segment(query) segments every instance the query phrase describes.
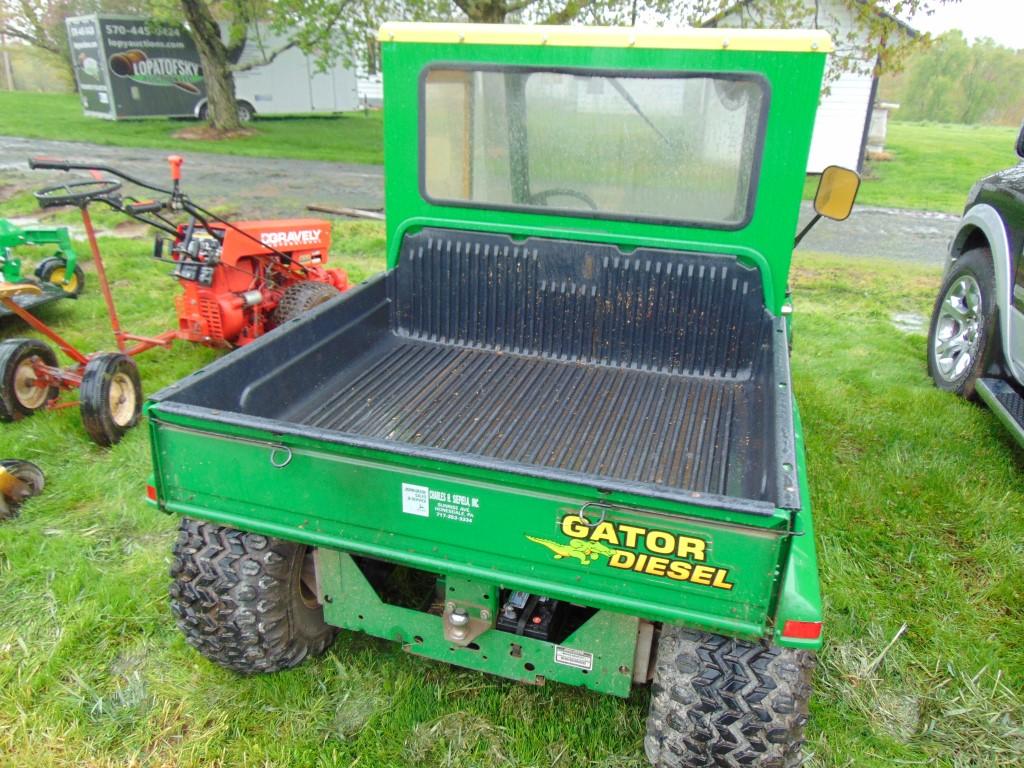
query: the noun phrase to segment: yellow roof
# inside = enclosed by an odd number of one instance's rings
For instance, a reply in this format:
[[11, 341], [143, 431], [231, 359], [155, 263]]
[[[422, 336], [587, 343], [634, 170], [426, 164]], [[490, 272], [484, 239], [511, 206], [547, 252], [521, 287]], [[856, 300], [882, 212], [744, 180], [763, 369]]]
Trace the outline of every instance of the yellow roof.
[[652, 49], [721, 49], [747, 51], [830, 52], [834, 49], [830, 34], [821, 30], [794, 29], [782, 30], [704, 28], [665, 29], [655, 28], [564, 26], [444, 23], [387, 22], [380, 28], [377, 39], [383, 42], [461, 43], [491, 45], [532, 45], [647, 48]]

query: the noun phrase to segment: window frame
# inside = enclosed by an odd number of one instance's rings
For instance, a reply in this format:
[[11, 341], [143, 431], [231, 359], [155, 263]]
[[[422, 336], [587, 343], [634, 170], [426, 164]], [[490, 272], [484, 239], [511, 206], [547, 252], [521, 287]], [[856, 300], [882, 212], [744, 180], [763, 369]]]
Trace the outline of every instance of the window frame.
[[[460, 61], [454, 62], [436, 61], [423, 66], [419, 76], [418, 91], [418, 188], [421, 198], [431, 205], [507, 212], [562, 216], [587, 219], [678, 226], [724, 231], [736, 231], [746, 228], [753, 218], [765, 144], [768, 117], [771, 105], [771, 87], [768, 79], [759, 73], [746, 71], [694, 70], [648, 70], [555, 66], [534, 66], [506, 65]], [[759, 86], [762, 94], [762, 106], [758, 119], [744, 216], [735, 223], [631, 214], [525, 205], [488, 203], [468, 200], [437, 198], [431, 196], [426, 189], [426, 88], [429, 75], [433, 70], [449, 70], [531, 74], [536, 73], [548, 73], [630, 79], [716, 79], [751, 82]]]

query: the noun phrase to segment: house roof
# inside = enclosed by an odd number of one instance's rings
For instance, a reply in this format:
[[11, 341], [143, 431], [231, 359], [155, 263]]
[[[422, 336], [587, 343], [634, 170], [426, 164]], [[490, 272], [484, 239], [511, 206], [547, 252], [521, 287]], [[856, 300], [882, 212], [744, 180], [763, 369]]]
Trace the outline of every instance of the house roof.
[[[916, 38], [920, 36], [920, 32], [888, 11], [867, 0], [852, 0], [856, 4], [867, 8], [877, 16], [884, 18], [896, 24], [909, 38]], [[705, 21], [704, 27], [717, 28], [718, 23], [730, 15], [744, 7], [749, 5], [757, 0], [739, 0]]]

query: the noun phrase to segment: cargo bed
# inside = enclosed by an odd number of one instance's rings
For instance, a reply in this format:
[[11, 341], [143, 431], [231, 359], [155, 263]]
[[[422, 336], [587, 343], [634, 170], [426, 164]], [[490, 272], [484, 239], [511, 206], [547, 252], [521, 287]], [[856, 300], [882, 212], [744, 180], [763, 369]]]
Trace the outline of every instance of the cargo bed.
[[427, 229], [405, 239], [399, 267], [153, 397], [160, 409], [362, 446], [631, 492], [768, 514], [776, 507], [798, 508], [785, 331], [766, 311], [759, 272], [726, 256], [645, 249], [626, 254], [611, 246], [541, 239], [516, 242], [504, 236]]

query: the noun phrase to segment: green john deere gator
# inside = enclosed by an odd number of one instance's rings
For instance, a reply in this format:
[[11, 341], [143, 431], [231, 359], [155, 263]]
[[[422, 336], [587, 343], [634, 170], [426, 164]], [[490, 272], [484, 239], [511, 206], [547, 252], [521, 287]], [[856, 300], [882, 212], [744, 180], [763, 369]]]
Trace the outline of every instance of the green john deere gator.
[[[798, 763], [822, 615], [801, 428], [791, 390], [788, 276], [811, 135], [830, 38], [818, 31], [683, 30], [395, 24], [380, 30], [385, 89], [387, 271], [155, 395], [147, 405], [155, 472], [149, 497], [182, 520], [172, 564], [171, 606], [188, 641], [208, 658], [240, 673], [279, 671], [327, 649], [339, 628], [397, 641], [410, 653], [530, 683], [553, 681], [626, 697], [633, 686], [653, 683], [645, 748], [655, 766], [738, 765], [782, 766]], [[845, 218], [857, 183], [837, 171], [824, 175], [817, 202], [819, 214]]]

